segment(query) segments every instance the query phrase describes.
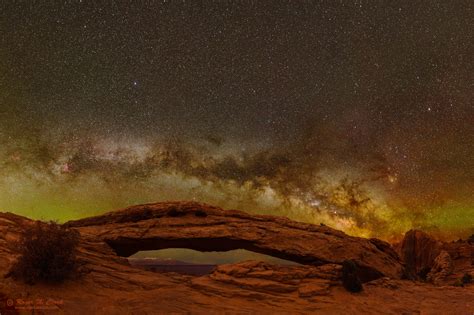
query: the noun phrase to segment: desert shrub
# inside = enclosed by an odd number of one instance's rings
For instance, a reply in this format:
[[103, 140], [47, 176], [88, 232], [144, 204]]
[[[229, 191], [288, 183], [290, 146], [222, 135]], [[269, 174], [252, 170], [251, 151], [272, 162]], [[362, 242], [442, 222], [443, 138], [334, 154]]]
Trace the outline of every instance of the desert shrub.
[[465, 273], [461, 278], [457, 279], [453, 285], [457, 287], [464, 287], [464, 285], [471, 283], [473, 281], [472, 277], [473, 276], [468, 273]]
[[419, 279], [423, 281], [427, 281], [427, 277], [429, 273], [431, 270], [431, 268], [429, 267], [425, 267], [423, 268], [419, 271], [417, 275]]
[[401, 279], [406, 280], [415, 280], [417, 279], [413, 272], [408, 268], [405, 265], [402, 270]]
[[8, 274], [16, 279], [22, 280], [28, 283], [32, 284], [36, 282], [61, 282], [73, 275], [77, 268], [76, 259], [76, 247], [79, 241], [79, 233], [54, 222], [35, 222], [37, 223], [26, 228], [18, 244], [20, 256]]
[[472, 275], [468, 273], [465, 273], [461, 279], [461, 281], [463, 284], [467, 284], [471, 283], [473, 279], [472, 280]]
[[472, 244], [473, 242], [474, 244], [474, 234], [472, 234], [468, 239], [467, 241]]
[[361, 281], [357, 274], [358, 268], [354, 261], [350, 260], [345, 260], [342, 264], [342, 272], [343, 284], [344, 288], [350, 292], [360, 292], [363, 290]]

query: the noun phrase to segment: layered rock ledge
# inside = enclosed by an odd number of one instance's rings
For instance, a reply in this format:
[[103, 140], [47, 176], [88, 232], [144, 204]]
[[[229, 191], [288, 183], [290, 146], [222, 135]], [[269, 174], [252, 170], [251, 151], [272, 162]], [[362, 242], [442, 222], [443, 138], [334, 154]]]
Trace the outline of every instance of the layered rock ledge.
[[[9, 213], [0, 213], [0, 313], [15, 314], [14, 310], [4, 308], [13, 300], [13, 307], [40, 300], [59, 301], [51, 310], [35, 309], [26, 313], [51, 314], [206, 314], [212, 313], [243, 314], [461, 314], [474, 312], [474, 284], [458, 287], [451, 286], [454, 280], [466, 272], [473, 273], [474, 244], [463, 242], [442, 243], [443, 256], [433, 261], [424, 258], [436, 256], [422, 252], [428, 250], [437, 251], [437, 247], [423, 246], [423, 240], [409, 241], [421, 233], [409, 233], [401, 251], [414, 271], [431, 266], [432, 275], [437, 279], [446, 274], [442, 257], [452, 257], [454, 272], [438, 286], [429, 283], [397, 279], [403, 267], [397, 255], [388, 243], [375, 239], [364, 239], [353, 237], [327, 227], [298, 223], [283, 218], [252, 215], [237, 211], [227, 211], [211, 206], [194, 203], [159, 203], [132, 207], [91, 218], [68, 222], [67, 225], [79, 231], [81, 236], [77, 256], [82, 269], [77, 277], [55, 285], [40, 283], [29, 285], [5, 276], [18, 255], [17, 241], [25, 229], [35, 221]], [[250, 261], [218, 266], [209, 274], [199, 276], [149, 271], [130, 265], [125, 257], [139, 250], [182, 247], [202, 250], [223, 250], [243, 248], [303, 263], [295, 266], [269, 264], [264, 262]], [[343, 288], [341, 278], [341, 262], [351, 258], [360, 266], [364, 279], [379, 278], [365, 283], [361, 293], [350, 293]]]

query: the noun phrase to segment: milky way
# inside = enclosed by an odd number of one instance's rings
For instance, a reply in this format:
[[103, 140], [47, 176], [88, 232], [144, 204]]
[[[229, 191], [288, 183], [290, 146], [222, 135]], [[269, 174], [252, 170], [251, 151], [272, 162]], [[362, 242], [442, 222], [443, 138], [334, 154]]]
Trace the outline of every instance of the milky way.
[[87, 0], [52, 4], [2, 3], [0, 62], [0, 209], [37, 218], [67, 220], [143, 202], [190, 199], [251, 212], [286, 216], [296, 220], [332, 226], [354, 235], [398, 238], [409, 228], [420, 228], [450, 239], [474, 233], [474, 184], [473, 31], [473, 9], [472, 1], [409, 3], [350, 1], [258, 3], [163, 2], [103, 5]]

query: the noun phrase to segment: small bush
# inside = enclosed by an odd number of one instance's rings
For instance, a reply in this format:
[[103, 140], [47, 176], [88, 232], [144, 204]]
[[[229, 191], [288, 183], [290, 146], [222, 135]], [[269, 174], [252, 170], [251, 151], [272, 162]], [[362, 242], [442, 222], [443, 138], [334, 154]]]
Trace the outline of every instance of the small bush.
[[61, 282], [73, 275], [77, 268], [76, 259], [76, 247], [79, 241], [79, 233], [75, 231], [53, 222], [46, 223], [42, 222], [35, 222], [37, 223], [27, 228], [21, 238], [18, 245], [20, 253], [20, 257], [12, 267], [9, 273], [13, 278], [22, 280], [30, 284], [37, 282]]
[[419, 271], [417, 275], [419, 279], [423, 281], [427, 281], [427, 277], [429, 273], [431, 270], [431, 268], [429, 267], [425, 267], [423, 268]]
[[467, 241], [471, 244], [474, 244], [474, 234], [472, 234], [468, 239]]
[[473, 279], [471, 278], [473, 278], [471, 274], [467, 273], [465, 273], [461, 279], [461, 281], [463, 284], [467, 284], [471, 283]]
[[473, 279], [472, 280], [472, 275], [468, 274], [470, 273], [465, 273], [461, 278], [457, 279], [453, 285], [457, 287], [463, 287], [467, 284], [468, 284], [472, 283]]
[[362, 284], [357, 274], [357, 266], [354, 261], [350, 260], [345, 260], [342, 264], [343, 280], [343, 284], [344, 288], [350, 292], [361, 292], [363, 289]]

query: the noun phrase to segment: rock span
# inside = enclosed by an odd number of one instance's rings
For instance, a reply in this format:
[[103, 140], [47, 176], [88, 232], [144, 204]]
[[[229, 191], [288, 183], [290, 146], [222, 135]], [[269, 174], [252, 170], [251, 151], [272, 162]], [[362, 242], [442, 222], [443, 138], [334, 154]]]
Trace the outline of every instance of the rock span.
[[397, 255], [391, 248], [389, 244], [379, 240], [371, 240], [350, 236], [342, 232], [328, 227], [295, 222], [285, 218], [272, 216], [252, 215], [237, 210], [223, 210], [219, 208], [199, 203], [178, 203], [174, 202], [135, 206], [94, 217], [68, 222], [67, 225], [78, 229], [81, 233], [104, 241], [120, 256], [127, 257], [139, 251], [172, 248], [185, 248], [203, 251], [226, 251], [236, 249], [244, 249], [308, 265], [318, 266], [326, 264], [341, 264], [345, 260], [352, 260], [358, 265], [360, 279], [365, 282], [385, 276], [393, 278], [400, 278], [402, 273], [402, 265]]

